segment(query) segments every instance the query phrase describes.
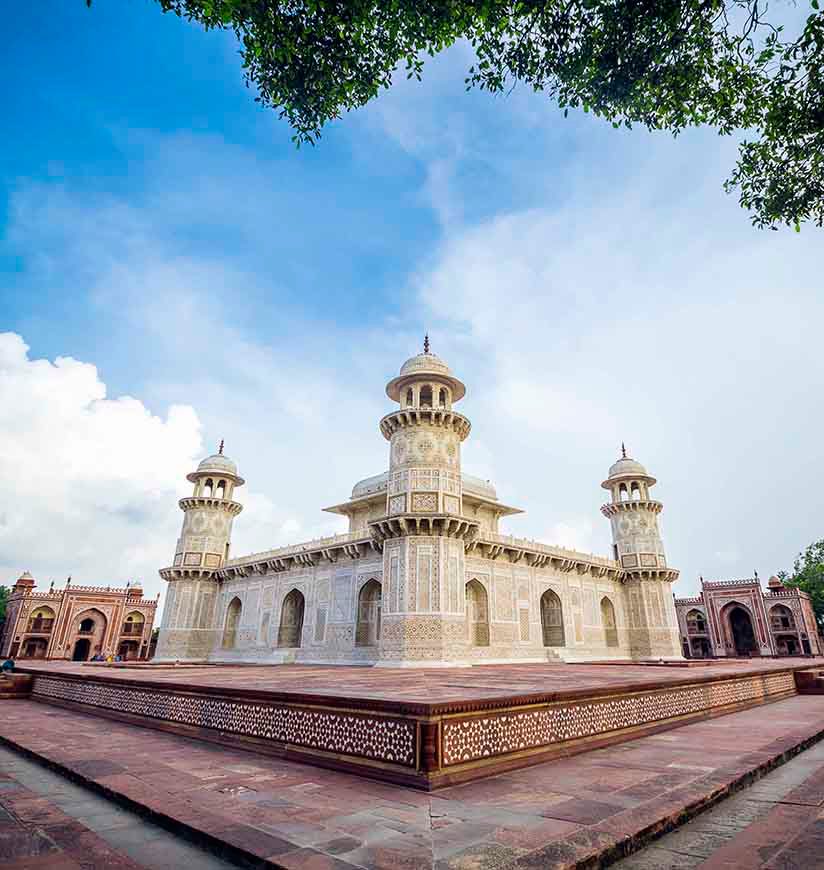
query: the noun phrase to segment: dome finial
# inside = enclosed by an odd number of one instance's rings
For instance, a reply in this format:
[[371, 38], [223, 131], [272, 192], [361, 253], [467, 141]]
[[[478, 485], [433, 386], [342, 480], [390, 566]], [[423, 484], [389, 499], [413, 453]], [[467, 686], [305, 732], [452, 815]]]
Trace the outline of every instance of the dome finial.
[[430, 343], [428, 333], [426, 333], [424, 339], [424, 346], [423, 344], [425, 354], [429, 354], [430, 352]]
[[219, 455], [223, 455], [224, 445], [224, 441], [222, 438], [219, 445], [218, 453]]
[[622, 454], [622, 458], [626, 459], [627, 455], [625, 445], [623, 441], [622, 440], [621, 448]]

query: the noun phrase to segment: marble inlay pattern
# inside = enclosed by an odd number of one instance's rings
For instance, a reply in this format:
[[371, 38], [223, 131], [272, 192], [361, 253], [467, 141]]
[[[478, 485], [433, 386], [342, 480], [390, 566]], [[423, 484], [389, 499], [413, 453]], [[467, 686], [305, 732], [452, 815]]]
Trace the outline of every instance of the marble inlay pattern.
[[39, 676], [34, 681], [33, 696], [56, 699], [193, 726], [210, 728], [338, 754], [366, 758], [414, 768], [416, 755], [416, 729], [414, 723], [395, 718], [273, 704], [267, 704], [145, 689], [129, 688]]
[[444, 720], [443, 726], [443, 765], [447, 766], [499, 756], [682, 716], [732, 704], [763, 699], [771, 695], [792, 693], [796, 690], [792, 672], [683, 687], [654, 692], [630, 694], [587, 702], [550, 704], [522, 711]]

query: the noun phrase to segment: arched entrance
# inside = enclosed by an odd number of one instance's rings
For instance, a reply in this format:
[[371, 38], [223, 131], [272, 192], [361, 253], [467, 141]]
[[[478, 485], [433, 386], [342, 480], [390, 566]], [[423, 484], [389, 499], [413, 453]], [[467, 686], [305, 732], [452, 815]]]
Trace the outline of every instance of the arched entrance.
[[748, 657], [759, 653], [758, 646], [751, 617], [748, 611], [740, 605], [734, 605], [729, 609], [727, 616], [732, 640], [736, 655]]
[[73, 651], [72, 656], [73, 661], [83, 661], [87, 660], [97, 653], [104, 654], [104, 643], [107, 631], [107, 619], [103, 612], [95, 608], [91, 608], [78, 614], [74, 618], [74, 635], [70, 643], [70, 647]]
[[237, 629], [239, 624], [242, 610], [242, 605], [240, 599], [235, 596], [230, 603], [227, 609], [222, 645], [223, 649], [230, 649], [234, 647], [236, 642]]
[[543, 645], [549, 647], [563, 647], [565, 643], [565, 637], [562, 604], [558, 595], [553, 590], [547, 589], [540, 599], [540, 606], [543, 640]]
[[91, 642], [89, 638], [79, 638], [75, 643], [72, 656], [72, 661], [87, 661], [89, 657]]
[[609, 598], [603, 597], [600, 603], [601, 614], [605, 637], [606, 647], [618, 647], [618, 638], [614, 607]]
[[380, 584], [376, 579], [371, 579], [361, 587], [358, 599], [358, 618], [356, 630], [356, 646], [377, 646], [380, 635], [382, 590]]
[[305, 598], [299, 590], [294, 589], [284, 597], [278, 636], [278, 647], [285, 648], [299, 648], [301, 644], [305, 605]]
[[473, 646], [490, 646], [489, 632], [488, 600], [485, 588], [477, 579], [472, 579], [466, 584], [465, 591], [469, 643]]

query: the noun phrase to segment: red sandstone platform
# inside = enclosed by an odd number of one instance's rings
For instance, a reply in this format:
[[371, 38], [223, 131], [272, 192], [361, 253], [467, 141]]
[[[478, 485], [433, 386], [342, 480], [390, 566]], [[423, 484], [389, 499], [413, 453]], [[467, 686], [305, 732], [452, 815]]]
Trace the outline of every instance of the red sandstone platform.
[[[824, 735], [824, 696], [797, 696], [770, 704], [768, 716], [762, 709], [744, 710], [603, 749], [428, 793], [116, 722], [102, 724], [98, 717], [19, 699], [0, 703], [0, 739], [174, 829], [192, 832], [233, 856], [291, 870], [559, 870], [601, 866], [628, 853], [775, 767]], [[49, 831], [62, 820], [51, 818], [45, 806], [11, 795], [13, 811]], [[813, 842], [805, 870], [820, 866]]]
[[700, 668], [599, 665], [538, 664], [421, 670], [289, 665], [124, 668], [52, 663], [22, 668], [33, 675], [33, 699], [194, 737], [247, 748], [426, 789], [438, 788], [617, 742], [655, 731], [796, 695], [795, 671], [815, 664], [808, 658], [719, 663]]

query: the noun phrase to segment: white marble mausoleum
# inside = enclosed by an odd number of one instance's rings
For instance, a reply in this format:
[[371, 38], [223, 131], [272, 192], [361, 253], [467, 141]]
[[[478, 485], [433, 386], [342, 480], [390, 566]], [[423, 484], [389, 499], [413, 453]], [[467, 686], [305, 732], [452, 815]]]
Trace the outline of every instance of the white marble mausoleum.
[[503, 534], [501, 520], [520, 511], [499, 501], [494, 485], [461, 473], [461, 445], [470, 435], [470, 420], [455, 409], [467, 390], [445, 362], [430, 351], [427, 340], [424, 352], [407, 360], [385, 390], [394, 407], [378, 424], [389, 446], [388, 470], [356, 483], [348, 500], [325, 509], [348, 518], [347, 533], [257, 553], [230, 557], [231, 525], [243, 508], [232, 496], [244, 482], [235, 463], [220, 452], [203, 460], [189, 476], [193, 493], [179, 502], [185, 517], [172, 564], [159, 573], [169, 583], [155, 660], [241, 662], [369, 663], [386, 666], [433, 666], [481, 663], [681, 658], [681, 643], [671, 587], [679, 572], [668, 567], [658, 525], [662, 504], [649, 495], [655, 480], [640, 463], [624, 454], [612, 465], [602, 485], [609, 498], [600, 510], [610, 521], [614, 545], [610, 556], [599, 556]]

